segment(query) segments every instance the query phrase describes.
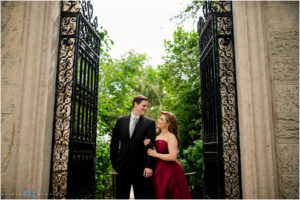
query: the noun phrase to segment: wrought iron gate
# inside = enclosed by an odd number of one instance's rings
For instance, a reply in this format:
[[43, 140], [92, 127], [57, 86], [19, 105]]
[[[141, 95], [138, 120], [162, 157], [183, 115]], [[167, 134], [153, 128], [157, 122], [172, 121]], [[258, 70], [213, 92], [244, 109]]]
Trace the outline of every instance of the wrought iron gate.
[[97, 16], [92, 22], [93, 8], [90, 1], [62, 1], [60, 29], [59, 48], [57, 70], [55, 111], [54, 115], [52, 153], [50, 180], [49, 191], [49, 198], [94, 198], [95, 190], [95, 161], [97, 117], [98, 87], [99, 54], [100, 52], [100, 38], [97, 29]]
[[233, 23], [232, 16], [232, 2], [218, 1], [213, 4], [211, 1], [205, 1], [203, 8], [204, 18], [200, 17], [198, 24], [200, 63], [201, 93], [202, 102], [203, 134], [204, 178], [204, 198], [214, 198], [218, 199], [229, 198], [242, 198], [241, 194], [240, 162], [239, 153], [239, 141], [236, 85], [235, 74], [234, 51]]

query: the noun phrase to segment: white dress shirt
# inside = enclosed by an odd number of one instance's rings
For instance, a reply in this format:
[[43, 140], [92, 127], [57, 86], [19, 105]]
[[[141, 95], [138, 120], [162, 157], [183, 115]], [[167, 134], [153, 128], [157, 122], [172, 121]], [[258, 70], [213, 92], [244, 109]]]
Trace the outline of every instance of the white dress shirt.
[[[134, 131], [136, 125], [140, 117], [141, 116], [135, 116], [132, 112], [131, 114], [129, 128], [130, 137], [131, 137]], [[136, 122], [135, 123], [134, 118], [136, 118]], [[131, 130], [132, 127], [133, 130]]]

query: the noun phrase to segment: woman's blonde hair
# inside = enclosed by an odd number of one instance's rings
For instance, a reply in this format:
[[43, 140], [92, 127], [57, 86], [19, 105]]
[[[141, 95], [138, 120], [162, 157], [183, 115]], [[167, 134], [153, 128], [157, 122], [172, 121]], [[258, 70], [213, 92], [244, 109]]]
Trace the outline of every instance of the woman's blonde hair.
[[[170, 124], [168, 127], [168, 131], [172, 133], [176, 138], [178, 142], [178, 147], [179, 145], [179, 136], [178, 131], [179, 129], [177, 120], [176, 116], [172, 113], [167, 111], [162, 111], [160, 114], [160, 116], [163, 115], [166, 117], [166, 122]], [[161, 129], [158, 129], [157, 134], [158, 136], [161, 132]]]

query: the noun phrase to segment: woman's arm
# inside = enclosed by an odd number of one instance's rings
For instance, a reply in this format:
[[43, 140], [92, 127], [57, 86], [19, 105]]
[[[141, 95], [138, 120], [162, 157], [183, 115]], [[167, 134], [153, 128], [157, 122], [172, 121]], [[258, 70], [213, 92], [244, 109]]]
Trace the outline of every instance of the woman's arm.
[[168, 139], [168, 149], [169, 153], [167, 154], [162, 154], [157, 152], [155, 148], [154, 149], [148, 149], [147, 154], [150, 156], [158, 158], [162, 160], [169, 161], [173, 161], [177, 160], [177, 149], [178, 143], [176, 137], [172, 134]]
[[[148, 129], [147, 128], [146, 137], [150, 139], [150, 141], [148, 145], [147, 144], [146, 149], [152, 149], [155, 145], [155, 139], [156, 135], [155, 128], [155, 121], [152, 121]], [[150, 169], [154, 168], [155, 162], [154, 163], [154, 158], [150, 156], [146, 155], [147, 156], [145, 166], [147, 168], [152, 168]]]

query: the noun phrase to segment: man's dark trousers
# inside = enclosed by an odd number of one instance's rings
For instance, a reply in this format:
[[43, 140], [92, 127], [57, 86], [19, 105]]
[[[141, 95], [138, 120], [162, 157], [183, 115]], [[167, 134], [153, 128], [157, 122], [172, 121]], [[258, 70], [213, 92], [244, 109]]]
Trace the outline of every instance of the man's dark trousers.
[[131, 171], [133, 172], [125, 173], [121, 173], [118, 175], [116, 175], [116, 198], [119, 199], [129, 199], [130, 195], [131, 183], [133, 186], [134, 195], [135, 199], [154, 199], [154, 194], [152, 182], [152, 177], [147, 178], [143, 177], [141, 170], [138, 174], [135, 170], [135, 172]]

